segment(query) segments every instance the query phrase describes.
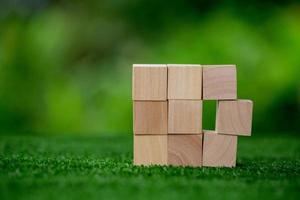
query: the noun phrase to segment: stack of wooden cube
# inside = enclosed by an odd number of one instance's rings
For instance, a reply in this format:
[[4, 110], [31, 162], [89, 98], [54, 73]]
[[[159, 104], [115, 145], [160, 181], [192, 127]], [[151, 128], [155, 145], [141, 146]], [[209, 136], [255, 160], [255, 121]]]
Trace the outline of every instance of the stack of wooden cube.
[[[202, 166], [231, 167], [235, 166], [236, 162], [237, 142], [237, 136], [242, 135], [247, 136], [251, 136], [252, 112], [253, 102], [249, 100], [237, 100], [237, 90], [236, 69], [236, 65], [188, 65], [162, 64], [158, 65], [140, 64], [135, 64], [133, 67], [133, 80], [134, 122], [134, 165], [160, 165], [191, 166], [198, 167]], [[202, 118], [203, 100], [217, 100], [216, 131], [203, 131], [202, 126]]]

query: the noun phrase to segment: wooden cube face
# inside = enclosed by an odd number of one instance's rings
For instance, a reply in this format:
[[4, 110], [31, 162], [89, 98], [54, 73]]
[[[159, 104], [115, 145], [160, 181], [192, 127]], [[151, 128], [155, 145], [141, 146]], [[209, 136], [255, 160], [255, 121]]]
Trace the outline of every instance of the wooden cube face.
[[133, 87], [132, 85], [133, 91], [132, 95], [133, 100], [146, 100], [159, 101], [163, 101], [167, 100], [167, 65], [149, 65], [145, 64], [143, 65], [139, 64], [135, 64], [134, 66], [133, 64]]
[[237, 136], [223, 135], [218, 134], [214, 132], [206, 132], [205, 130], [204, 134], [203, 145], [203, 166], [216, 167], [234, 167], [236, 164], [237, 141]]
[[221, 134], [223, 134], [249, 136], [251, 135], [252, 119], [253, 102], [250, 100], [238, 100], [234, 101], [219, 101], [218, 104], [217, 108], [216, 131]]
[[168, 163], [169, 165], [178, 166], [189, 166], [198, 167], [202, 166], [202, 134], [197, 134], [199, 135], [168, 135]]
[[236, 70], [236, 66], [234, 65], [206, 65], [204, 66], [203, 67], [203, 99], [208, 100], [229, 99], [236, 99], [237, 97], [237, 85]]
[[201, 65], [175, 65], [169, 64], [168, 67], [168, 99], [186, 99], [201, 100], [202, 98], [202, 70]]
[[133, 104], [134, 112], [134, 117], [133, 121], [134, 125], [134, 134], [167, 134], [168, 125], [167, 124], [168, 119], [167, 115], [168, 105], [167, 101], [158, 102], [146, 101], [134, 101], [134, 106]]
[[168, 113], [169, 111], [168, 122], [168, 133], [175, 134], [197, 134], [202, 133], [202, 101], [200, 100], [195, 101], [193, 100], [169, 100], [169, 106]]
[[144, 166], [153, 165], [166, 165], [167, 163], [167, 135], [134, 135], [134, 164], [137, 165], [146, 165]]

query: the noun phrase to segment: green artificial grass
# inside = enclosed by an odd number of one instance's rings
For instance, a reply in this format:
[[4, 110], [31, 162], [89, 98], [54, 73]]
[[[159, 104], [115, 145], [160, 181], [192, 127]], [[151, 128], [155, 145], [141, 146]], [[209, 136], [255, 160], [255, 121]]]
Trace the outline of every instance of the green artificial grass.
[[132, 136], [101, 136], [97, 137], [51, 136], [36, 136], [0, 135], [0, 199], [119, 199], [259, 199], [300, 199], [300, 138], [295, 135], [282, 134], [278, 135], [267, 135], [255, 133], [253, 137], [239, 137], [237, 168], [211, 168], [151, 167], [136, 167], [132, 165]]

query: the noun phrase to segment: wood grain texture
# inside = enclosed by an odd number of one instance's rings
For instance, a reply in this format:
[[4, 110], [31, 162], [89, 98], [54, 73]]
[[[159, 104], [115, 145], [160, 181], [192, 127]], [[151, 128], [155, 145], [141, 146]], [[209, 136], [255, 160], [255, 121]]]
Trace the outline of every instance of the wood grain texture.
[[203, 166], [216, 167], [234, 167], [236, 164], [237, 142], [237, 136], [223, 135], [217, 134], [216, 132], [208, 131], [204, 131], [203, 140]]
[[197, 134], [202, 133], [202, 100], [169, 100], [169, 106], [168, 110], [169, 114], [168, 119], [168, 133], [177, 134]]
[[134, 133], [137, 134], [167, 134], [168, 124], [167, 126], [168, 120], [168, 105], [167, 101], [134, 101], [133, 104], [134, 113], [133, 114]]
[[208, 100], [229, 99], [236, 99], [237, 97], [237, 83], [236, 66], [234, 65], [202, 65], [203, 67], [203, 99]]
[[168, 99], [188, 99], [201, 100], [202, 98], [202, 69], [201, 65], [193, 65], [181, 64], [183, 65], [168, 64]]
[[216, 126], [216, 131], [221, 134], [239, 135], [244, 136], [251, 136], [252, 121], [252, 117], [253, 103], [251, 100], [236, 100], [234, 101], [218, 101], [217, 107]]
[[153, 65], [155, 64], [134, 64], [133, 66], [133, 70], [132, 91], [133, 89], [132, 96], [133, 100], [143, 100], [162, 101], [167, 100], [167, 65], [159, 64]]
[[167, 135], [134, 135], [134, 165], [146, 165], [144, 166], [153, 165], [167, 165]]
[[169, 165], [178, 166], [189, 166], [198, 167], [202, 166], [202, 134], [197, 134], [199, 135], [168, 135], [168, 163]]

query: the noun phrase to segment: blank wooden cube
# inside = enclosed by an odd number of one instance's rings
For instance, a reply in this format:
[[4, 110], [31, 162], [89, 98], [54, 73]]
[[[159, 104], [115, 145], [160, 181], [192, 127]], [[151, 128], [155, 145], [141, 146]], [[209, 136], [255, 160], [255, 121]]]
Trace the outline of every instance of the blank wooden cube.
[[154, 65], [152, 64], [134, 64], [133, 67], [133, 85], [132, 87], [133, 91], [132, 95], [133, 100], [147, 100], [158, 101], [163, 100], [161, 101], [167, 100], [167, 65], [159, 64]]
[[236, 66], [234, 65], [207, 65], [203, 66], [202, 64], [203, 68], [203, 99], [208, 100], [229, 99], [236, 99], [237, 97], [237, 83]]
[[169, 106], [168, 113], [169, 111], [168, 122], [168, 133], [177, 134], [197, 134], [202, 133], [202, 100], [169, 100]]
[[137, 165], [146, 165], [144, 166], [153, 165], [166, 165], [167, 163], [167, 135], [134, 135], [134, 164]]
[[202, 166], [202, 134], [197, 134], [199, 135], [168, 135], [168, 163], [169, 165], [178, 166], [189, 166], [198, 167]]
[[203, 166], [220, 167], [234, 167], [236, 164], [237, 142], [237, 136], [226, 135], [222, 135], [215, 133], [217, 132], [209, 131], [204, 131], [203, 148]]
[[250, 100], [236, 100], [234, 101], [219, 101], [217, 106], [216, 127], [216, 131], [221, 134], [239, 135], [246, 136], [251, 136], [252, 118], [253, 102]]
[[167, 126], [168, 120], [168, 105], [167, 101], [134, 101], [133, 110], [134, 108], [134, 115], [133, 119], [134, 127], [134, 133], [137, 134], [167, 134], [168, 124]]
[[186, 65], [182, 64], [182, 65], [169, 64], [168, 67], [168, 99], [188, 99], [201, 100], [202, 98], [202, 69], [201, 65]]

